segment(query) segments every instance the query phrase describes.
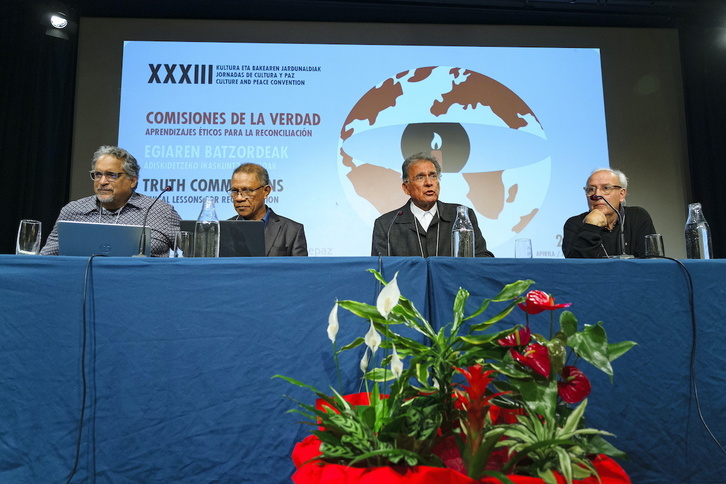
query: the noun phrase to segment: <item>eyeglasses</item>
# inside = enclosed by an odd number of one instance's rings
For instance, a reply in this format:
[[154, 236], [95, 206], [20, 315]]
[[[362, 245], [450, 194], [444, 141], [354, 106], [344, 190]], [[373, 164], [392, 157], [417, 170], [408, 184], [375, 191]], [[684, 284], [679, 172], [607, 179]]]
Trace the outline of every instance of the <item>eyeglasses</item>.
[[266, 186], [267, 185], [262, 185], [254, 189], [233, 189], [229, 190], [230, 197], [234, 199], [241, 195], [244, 198], [248, 198], [254, 195], [256, 191]]
[[411, 178], [411, 181], [416, 182], [420, 182], [426, 179], [427, 178], [431, 179], [431, 181], [435, 181], [440, 180], [441, 176], [440, 174], [436, 173], [430, 173], [432, 174], [424, 175], [417, 175]]
[[607, 195], [611, 193], [615, 189], [622, 189], [622, 187], [617, 185], [605, 185], [600, 187], [592, 186], [587, 186], [582, 188], [588, 196], [593, 195], [599, 189], [602, 194]]
[[121, 176], [125, 174], [124, 172], [115, 172], [107, 171], [105, 172], [95, 171], [91, 170], [89, 173], [92, 180], [99, 180], [105, 176], [107, 180], [111, 181], [115, 181]]

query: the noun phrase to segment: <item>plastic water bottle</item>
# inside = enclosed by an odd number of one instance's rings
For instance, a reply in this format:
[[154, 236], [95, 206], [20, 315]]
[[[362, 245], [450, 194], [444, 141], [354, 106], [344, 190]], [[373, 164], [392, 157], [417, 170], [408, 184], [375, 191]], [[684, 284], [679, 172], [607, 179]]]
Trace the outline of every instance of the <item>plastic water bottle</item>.
[[468, 211], [468, 207], [464, 206], [458, 206], [456, 218], [453, 224], [451, 238], [452, 252], [452, 256], [457, 257], [474, 257], [475, 251], [475, 242], [473, 226], [469, 218]]
[[704, 217], [700, 203], [692, 203], [688, 205], [689, 211], [685, 227], [686, 252], [688, 259], [710, 259], [713, 257], [712, 252], [712, 248], [710, 227]]
[[211, 197], [205, 197], [203, 204], [202, 209], [195, 225], [194, 240], [194, 257], [219, 257], [220, 228], [219, 224], [219, 220], [216, 214], [214, 199]]

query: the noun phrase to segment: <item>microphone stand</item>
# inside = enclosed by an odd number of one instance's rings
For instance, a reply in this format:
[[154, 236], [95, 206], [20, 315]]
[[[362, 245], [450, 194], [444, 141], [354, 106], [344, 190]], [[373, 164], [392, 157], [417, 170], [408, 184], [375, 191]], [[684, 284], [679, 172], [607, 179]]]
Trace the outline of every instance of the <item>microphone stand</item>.
[[163, 194], [167, 192], [172, 190], [172, 186], [167, 186], [159, 193], [147, 210], [144, 217], [141, 232], [139, 244], [139, 253], [132, 257], [146, 257], [145, 251], [146, 239], [146, 227], [149, 213], [154, 204], [158, 201]]
[[600, 195], [593, 195], [589, 198], [594, 201], [599, 200], [603, 200], [615, 213], [618, 219], [619, 229], [619, 245], [620, 251], [619, 258], [624, 259], [634, 258], [634, 256], [625, 254], [625, 250], [624, 227], [624, 216], [625, 215], [621, 216], [620, 211], [615, 209], [611, 203], [604, 197]]
[[393, 218], [389, 224], [387, 231], [387, 255], [390, 256], [390, 232], [394, 222], [396, 221], [399, 216], [403, 214], [403, 211], [399, 210]]

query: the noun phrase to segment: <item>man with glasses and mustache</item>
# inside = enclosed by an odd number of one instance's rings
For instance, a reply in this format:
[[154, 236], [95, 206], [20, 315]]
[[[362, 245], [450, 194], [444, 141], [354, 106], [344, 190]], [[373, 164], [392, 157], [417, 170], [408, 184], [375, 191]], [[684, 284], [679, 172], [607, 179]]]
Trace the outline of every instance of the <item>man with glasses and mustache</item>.
[[[135, 158], [124, 149], [113, 146], [101, 146], [94, 154], [89, 177], [93, 180], [94, 195], [70, 202], [61, 209], [58, 221], [71, 221], [126, 225], [143, 225], [146, 214], [153, 202], [154, 198], [136, 193], [140, 168]], [[179, 230], [180, 217], [173, 207], [162, 200], [158, 200], [148, 214], [146, 224], [151, 230], [151, 255], [155, 257], [168, 257], [170, 251], [173, 247], [175, 235]], [[41, 252], [42, 255], [58, 255], [57, 221]]]
[[271, 192], [270, 178], [267, 171], [263, 166], [252, 163], [245, 163], [236, 168], [232, 176], [230, 186], [230, 198], [238, 215], [229, 220], [263, 220], [265, 227], [265, 256], [308, 256], [307, 244], [303, 225], [276, 213], [264, 203]]
[[637, 257], [645, 257], [645, 235], [656, 233], [651, 217], [646, 210], [640, 207], [625, 207], [625, 199], [627, 194], [628, 180], [623, 172], [606, 168], [600, 168], [593, 171], [584, 188], [589, 211], [569, 218], [564, 225], [564, 235], [562, 249], [564, 256], [568, 258], [600, 258], [625, 254]]
[[[410, 197], [410, 201], [400, 208], [387, 213], [376, 219], [374, 225], [371, 255], [402, 256], [452, 256], [451, 239], [452, 226], [456, 218], [457, 205], [439, 201], [441, 170], [438, 160], [426, 153], [417, 153], [407, 158], [402, 164], [402, 190]], [[495, 257], [487, 250], [486, 245], [473, 210], [469, 209], [469, 217], [474, 229], [475, 239], [475, 257]]]

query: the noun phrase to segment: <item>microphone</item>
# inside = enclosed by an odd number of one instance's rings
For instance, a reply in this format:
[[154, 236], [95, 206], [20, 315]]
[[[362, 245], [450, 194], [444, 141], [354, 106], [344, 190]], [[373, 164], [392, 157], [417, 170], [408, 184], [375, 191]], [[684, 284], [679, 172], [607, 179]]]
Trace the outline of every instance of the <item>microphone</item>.
[[390, 223], [387, 230], [387, 255], [390, 256], [390, 233], [393, 223], [396, 221], [397, 217], [403, 214], [403, 211], [399, 210], [393, 218]]
[[604, 197], [600, 195], [593, 194], [589, 197], [591, 201], [603, 200], [616, 214], [619, 222], [620, 238], [619, 236], [620, 246], [620, 255], [626, 255], [624, 247], [625, 247], [624, 238], [624, 220], [619, 211], [615, 209], [611, 203]]
[[146, 211], [144, 217], [141, 232], [139, 244], [139, 253], [133, 257], [146, 257], [144, 251], [146, 243], [146, 227], [149, 213], [151, 209], [164, 193], [172, 190], [172, 186], [167, 186], [161, 191], [153, 201]]

